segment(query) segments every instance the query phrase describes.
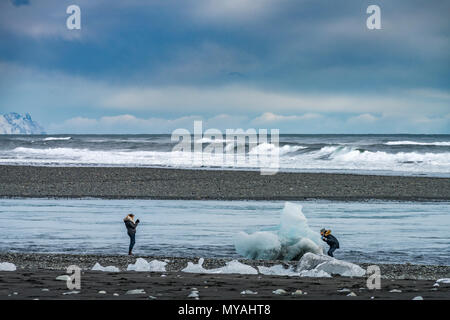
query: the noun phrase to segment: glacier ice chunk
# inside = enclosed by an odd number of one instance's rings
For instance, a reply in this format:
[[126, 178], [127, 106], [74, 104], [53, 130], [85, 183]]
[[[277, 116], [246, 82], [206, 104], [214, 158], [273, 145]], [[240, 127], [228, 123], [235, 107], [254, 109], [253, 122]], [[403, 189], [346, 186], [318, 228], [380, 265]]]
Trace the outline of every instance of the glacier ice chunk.
[[258, 270], [260, 274], [266, 275], [285, 276], [299, 276], [301, 275], [292, 268], [293, 267], [285, 268], [284, 266], [280, 265], [274, 265], [270, 267], [260, 266], [258, 266]]
[[332, 276], [328, 273], [322, 270], [313, 269], [311, 270], [303, 270], [299, 272], [299, 276], [302, 277], [313, 277], [324, 278], [328, 278]]
[[236, 252], [245, 257], [251, 259], [280, 260], [298, 260], [307, 252], [312, 252], [318, 254], [323, 253], [322, 242], [319, 233], [312, 230], [308, 225], [307, 220], [302, 211], [302, 205], [286, 202], [282, 211], [280, 219], [280, 223], [276, 231], [259, 231], [249, 234], [242, 232], [236, 235], [234, 240]]
[[0, 271], [16, 271], [17, 268], [16, 267], [13, 263], [6, 262], [2, 262], [1, 264], [0, 262]]
[[91, 270], [94, 271], [112, 272], [118, 272], [120, 271], [119, 268], [118, 268], [114, 266], [108, 266], [104, 267], [102, 266], [97, 262], [93, 267]]
[[226, 263], [224, 267], [213, 269], [207, 269], [203, 268], [204, 259], [200, 258], [197, 264], [191, 263], [193, 262], [188, 262], [188, 266], [180, 271], [183, 271], [181, 272], [194, 273], [221, 274], [258, 274], [258, 271], [254, 268], [248, 265], [241, 263], [237, 260], [233, 260]]
[[167, 265], [167, 262], [156, 260], [152, 260], [151, 262], [147, 262], [146, 260], [142, 258], [138, 258], [135, 263], [136, 264], [129, 264], [127, 267], [127, 271], [149, 272], [166, 272], [165, 266]]
[[281, 250], [281, 244], [279, 239], [277, 235], [271, 232], [265, 231], [260, 231], [252, 234], [248, 234], [244, 232], [240, 232], [235, 238], [235, 247], [237, 252], [241, 255], [247, 258], [251, 259], [255, 259], [274, 260], [278, 257]]
[[340, 260], [324, 255], [318, 255], [313, 253], [307, 252], [301, 259], [297, 265], [297, 272], [304, 273], [309, 272], [318, 273], [322, 271], [330, 275], [337, 274], [342, 276], [357, 277], [361, 277], [365, 275], [366, 271], [358, 265], [345, 261]]

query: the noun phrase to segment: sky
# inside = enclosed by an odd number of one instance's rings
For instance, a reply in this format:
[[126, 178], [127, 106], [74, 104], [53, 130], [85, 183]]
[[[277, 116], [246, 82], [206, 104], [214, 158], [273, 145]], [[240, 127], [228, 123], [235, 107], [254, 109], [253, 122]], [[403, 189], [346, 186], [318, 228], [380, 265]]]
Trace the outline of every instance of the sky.
[[[279, 129], [281, 133], [373, 133], [450, 134], [450, 2], [446, 0], [417, 1], [413, 0], [343, 0], [339, 1], [309, 0], [127, 0], [1, 0], [0, 8], [0, 113], [15, 112], [28, 113], [50, 133], [169, 133], [178, 128], [193, 129], [193, 120], [203, 120], [203, 128], [233, 129], [238, 128], [256, 128]], [[66, 25], [68, 5], [79, 5], [81, 12], [81, 30], [69, 30]], [[368, 5], [378, 5], [381, 10], [381, 30], [369, 30], [366, 25]]]

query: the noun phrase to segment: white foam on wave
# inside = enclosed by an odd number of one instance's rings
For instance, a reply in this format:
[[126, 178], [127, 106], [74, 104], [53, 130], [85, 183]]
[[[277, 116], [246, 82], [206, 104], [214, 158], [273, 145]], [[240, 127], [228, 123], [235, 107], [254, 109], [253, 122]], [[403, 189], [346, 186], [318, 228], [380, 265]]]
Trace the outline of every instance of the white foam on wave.
[[258, 274], [258, 271], [254, 268], [248, 265], [238, 262], [240, 261], [234, 260], [230, 261], [223, 267], [212, 269], [207, 269], [203, 268], [204, 259], [200, 258], [197, 264], [189, 261], [187, 267], [181, 270], [182, 272], [193, 273], [219, 274]]
[[388, 145], [412, 145], [431, 146], [450, 146], [450, 142], [449, 141], [433, 142], [426, 142], [408, 141], [390, 141], [383, 144]]
[[414, 173], [443, 173], [448, 174], [450, 171], [450, 152], [428, 152], [424, 153], [416, 152], [405, 152], [389, 153], [382, 151], [376, 151], [360, 150], [356, 147], [342, 146], [327, 146], [316, 151], [305, 153], [286, 159], [281, 156], [280, 163], [280, 167], [283, 168], [295, 169], [300, 168], [311, 170], [352, 170], [375, 171], [409, 172]]
[[247, 258], [254, 259], [285, 260], [297, 260], [306, 252], [322, 253], [323, 250], [319, 233], [312, 230], [308, 225], [307, 220], [302, 211], [302, 206], [297, 204], [286, 202], [280, 217], [280, 224], [277, 231], [260, 231], [250, 234], [242, 232], [236, 235], [234, 242], [237, 253]]
[[197, 168], [202, 167], [225, 168], [259, 169], [261, 164], [258, 160], [261, 155], [273, 155], [279, 153], [279, 163], [280, 171], [286, 170], [301, 171], [334, 171], [338, 170], [355, 171], [371, 171], [434, 174], [441, 174], [448, 175], [450, 171], [450, 152], [391, 152], [361, 150], [353, 146], [327, 146], [318, 150], [305, 152], [298, 154], [294, 152], [306, 148], [298, 145], [285, 145], [279, 148], [271, 144], [263, 143], [253, 148], [247, 155], [237, 154], [233, 157], [229, 158], [223, 155], [235, 146], [230, 143], [223, 147], [225, 151], [211, 154], [207, 153], [189, 153], [178, 151], [170, 152], [164, 151], [115, 149], [109, 150], [95, 150], [84, 148], [40, 148], [18, 147], [12, 150], [0, 151], [0, 163], [22, 165], [37, 165], [118, 166], [138, 167], [145, 166], [184, 168]]
[[[214, 138], [214, 139], [206, 137], [203, 137], [203, 138], [195, 140], [196, 143], [232, 143], [236, 140], [228, 139]], [[238, 144], [240, 140], [238, 139], [236, 141]]]
[[142, 258], [138, 258], [135, 263], [136, 264], [129, 264], [127, 267], [127, 271], [148, 272], [166, 272], [165, 266], [167, 265], [167, 262], [157, 260], [153, 260], [149, 262]]
[[48, 138], [44, 138], [43, 141], [62, 141], [69, 140], [72, 138], [70, 137], [46, 137]]
[[273, 154], [273, 153], [281, 155], [286, 155], [286, 154], [295, 152], [302, 149], [306, 149], [306, 147], [302, 146], [294, 145], [296, 146], [290, 145], [285, 145], [281, 147], [278, 147], [273, 144], [269, 143], [261, 143], [256, 146], [250, 150], [249, 154], [252, 155], [269, 154]]

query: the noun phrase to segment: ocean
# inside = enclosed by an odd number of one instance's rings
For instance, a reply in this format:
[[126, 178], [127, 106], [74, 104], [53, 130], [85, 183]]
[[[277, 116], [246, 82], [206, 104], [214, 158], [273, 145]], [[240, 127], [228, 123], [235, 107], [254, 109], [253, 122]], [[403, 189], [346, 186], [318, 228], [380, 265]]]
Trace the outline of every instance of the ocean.
[[[279, 171], [348, 173], [365, 174], [450, 177], [450, 135], [279, 135]], [[178, 141], [171, 141], [171, 135], [0, 135], [0, 164], [48, 166], [106, 166], [192, 168], [230, 170], [238, 169], [251, 170], [259, 169], [250, 161], [246, 163], [227, 160], [219, 151], [212, 157], [203, 157], [201, 162], [192, 161], [198, 154], [191, 153], [192, 157], [186, 156], [186, 152], [172, 152]], [[261, 144], [254, 148], [250, 148], [247, 140], [244, 147], [245, 157], [250, 158], [255, 155], [262, 154], [273, 149], [271, 143]], [[223, 150], [233, 149], [237, 152], [238, 147], [225, 140], [216, 140], [216, 145], [223, 144]], [[202, 138], [203, 150], [211, 146], [211, 140]]]
[[[132, 211], [141, 222], [137, 231], [135, 254], [165, 256], [240, 258], [235, 249], [235, 239], [239, 232], [275, 231], [279, 228], [281, 212], [286, 202], [280, 201], [227, 201], [161, 200], [35, 199], [0, 199], [0, 216], [4, 219], [0, 226], [1, 241], [0, 251], [21, 252], [44, 252], [86, 254], [126, 254], [129, 240], [122, 218]], [[354, 262], [387, 263], [405, 263], [437, 265], [450, 265], [450, 215], [450, 202], [404, 202], [382, 201], [352, 202], [326, 201], [302, 201], [293, 203], [303, 205], [303, 213], [310, 228], [318, 233], [321, 228], [331, 228], [333, 233], [340, 240], [340, 248], [335, 253], [336, 258]]]

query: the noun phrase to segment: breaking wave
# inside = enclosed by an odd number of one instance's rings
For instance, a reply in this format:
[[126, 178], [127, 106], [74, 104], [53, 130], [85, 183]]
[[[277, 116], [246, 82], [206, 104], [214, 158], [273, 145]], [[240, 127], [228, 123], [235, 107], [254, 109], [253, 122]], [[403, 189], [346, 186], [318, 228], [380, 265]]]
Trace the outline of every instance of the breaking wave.
[[64, 141], [72, 139], [71, 137], [46, 137], [48, 138], [44, 138], [43, 141]]
[[[236, 149], [236, 160], [223, 155], [232, 152], [236, 145], [223, 140], [223, 148], [214, 149], [214, 153], [171, 152], [173, 145], [163, 139], [150, 141], [150, 138], [137, 138], [121, 140], [116, 137], [101, 137], [100, 142], [92, 143], [93, 139], [99, 138], [46, 137], [38, 140], [31, 140], [33, 147], [28, 141], [14, 140], [17, 147], [9, 147], [12, 138], [5, 139], [7, 147], [0, 150], [0, 160], [1, 164], [60, 166], [68, 165], [79, 166], [112, 166], [198, 168], [249, 169], [259, 169], [257, 160], [265, 156], [279, 155], [279, 171], [345, 172], [418, 175], [419, 174], [445, 176], [450, 176], [450, 151], [446, 145], [450, 142], [418, 142], [418, 146], [403, 144], [416, 142], [410, 140], [359, 144], [343, 144], [337, 140], [332, 144], [316, 143], [305, 143], [299, 138], [277, 146], [271, 143], [261, 143], [251, 148], [246, 145], [245, 154]], [[49, 148], [49, 144], [42, 141], [59, 141], [60, 147]], [[210, 140], [206, 139], [201, 141], [210, 144]]]
[[390, 142], [386, 142], [385, 145], [411, 145], [430, 146], [450, 146], [450, 142], [446, 141], [440, 142], [426, 142], [408, 141], [388, 141]]

